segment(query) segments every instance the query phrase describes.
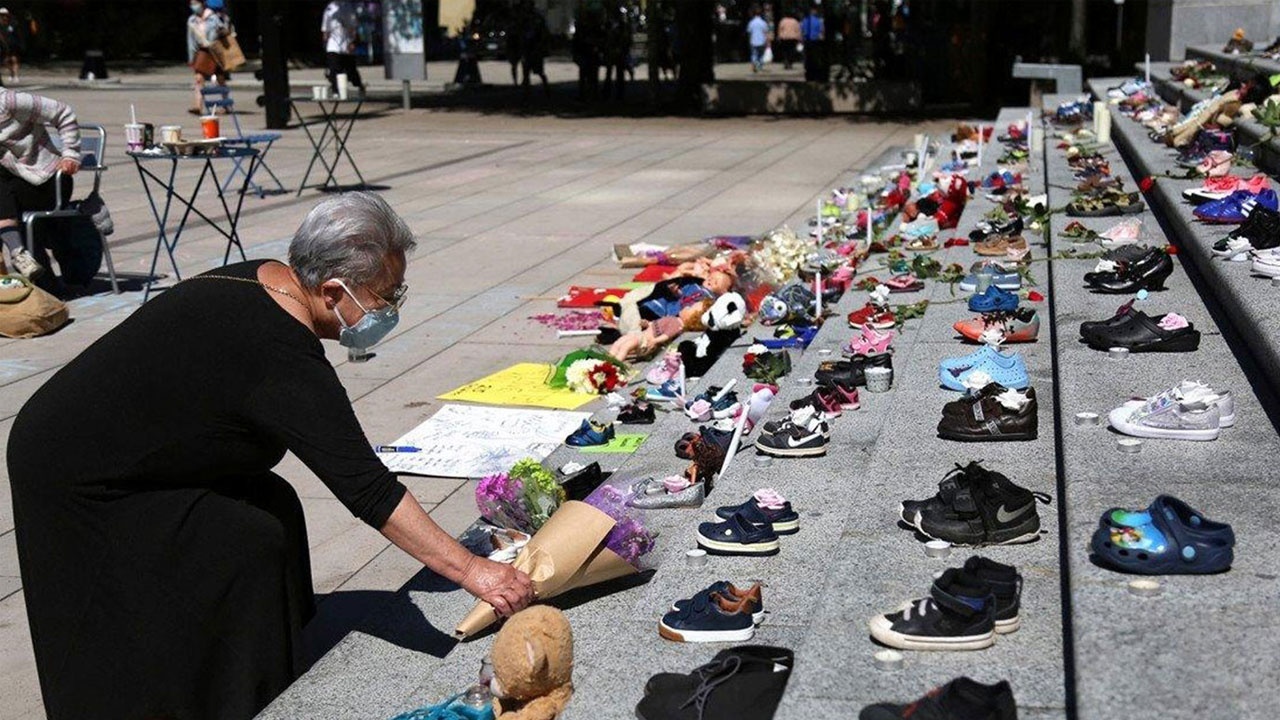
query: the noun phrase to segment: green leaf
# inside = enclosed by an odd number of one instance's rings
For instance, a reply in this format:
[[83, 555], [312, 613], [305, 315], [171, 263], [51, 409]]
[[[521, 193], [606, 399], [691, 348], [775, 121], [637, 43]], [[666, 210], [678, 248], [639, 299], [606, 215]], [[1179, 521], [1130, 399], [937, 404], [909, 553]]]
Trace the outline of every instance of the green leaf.
[[1269, 82], [1273, 87], [1280, 86], [1280, 73], [1272, 75], [1268, 78]]

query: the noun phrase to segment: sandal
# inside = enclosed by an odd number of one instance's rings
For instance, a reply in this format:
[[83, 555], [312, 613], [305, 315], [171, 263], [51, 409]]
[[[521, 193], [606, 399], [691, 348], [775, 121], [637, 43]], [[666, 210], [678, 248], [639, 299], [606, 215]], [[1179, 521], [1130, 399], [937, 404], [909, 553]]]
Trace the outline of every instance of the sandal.
[[889, 351], [895, 336], [893, 331], [882, 333], [864, 324], [860, 334], [842, 347], [842, 352], [848, 356], [863, 355], [867, 356], [884, 354]]
[[1027, 241], [1020, 235], [1011, 236], [997, 235], [977, 243], [973, 247], [974, 252], [979, 255], [988, 256], [1004, 256], [1013, 251], [1024, 251], [1028, 249]]
[[1234, 533], [1230, 525], [1210, 520], [1184, 502], [1168, 495], [1158, 496], [1145, 512], [1113, 508], [1103, 514], [1091, 542], [1095, 561], [1107, 568], [1126, 573], [1152, 575], [1185, 574], [1211, 574], [1229, 570], [1233, 561]]
[[890, 293], [898, 293], [915, 292], [924, 289], [924, 282], [911, 273], [906, 273], [908, 274], [895, 276], [884, 282], [884, 285], [888, 287]]
[[937, 252], [940, 248], [935, 236], [914, 239], [906, 245], [905, 249], [912, 252], [927, 253]]
[[1111, 193], [1100, 197], [1093, 197], [1081, 198], [1070, 203], [1066, 207], [1066, 215], [1074, 217], [1106, 217], [1142, 213], [1146, 208], [1138, 193]]

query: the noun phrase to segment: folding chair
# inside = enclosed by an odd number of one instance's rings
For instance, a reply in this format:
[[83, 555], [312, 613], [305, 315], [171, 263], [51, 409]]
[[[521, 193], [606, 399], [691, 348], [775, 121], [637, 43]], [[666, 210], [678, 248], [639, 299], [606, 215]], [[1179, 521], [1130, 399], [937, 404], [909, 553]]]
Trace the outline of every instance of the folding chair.
[[[94, 178], [92, 194], [99, 193], [102, 174], [109, 169], [103, 163], [106, 145], [106, 130], [101, 124], [79, 124], [81, 135], [81, 172], [91, 173]], [[27, 248], [29, 252], [35, 251], [35, 226], [37, 221], [50, 218], [75, 217], [80, 215], [78, 210], [66, 207], [65, 202], [70, 198], [63, 198], [61, 182], [63, 172], [59, 170], [55, 175], [55, 209], [44, 211], [28, 211], [23, 214]], [[107, 239], [99, 233], [102, 244], [103, 254], [114, 293], [121, 293]], [[56, 147], [61, 145], [60, 137], [55, 131], [49, 134]]]
[[[240, 125], [228, 87], [215, 85], [202, 88], [202, 100], [206, 112], [211, 114], [220, 107], [232, 119], [236, 134], [234, 137], [227, 135], [228, 128], [222, 128], [227, 144], [240, 145], [250, 148], [260, 145], [257, 160], [257, 171], [265, 171], [276, 185], [276, 189], [269, 189], [249, 178], [248, 188], [254, 192], [261, 198], [268, 194], [277, 194], [287, 192], [282, 183], [266, 163], [266, 157], [274, 142], [282, 137], [282, 133], [270, 132], [244, 134]], [[243, 176], [247, 172], [241, 164], [247, 164], [248, 160], [235, 157], [233, 169], [223, 181], [222, 190], [226, 192], [238, 174]]]

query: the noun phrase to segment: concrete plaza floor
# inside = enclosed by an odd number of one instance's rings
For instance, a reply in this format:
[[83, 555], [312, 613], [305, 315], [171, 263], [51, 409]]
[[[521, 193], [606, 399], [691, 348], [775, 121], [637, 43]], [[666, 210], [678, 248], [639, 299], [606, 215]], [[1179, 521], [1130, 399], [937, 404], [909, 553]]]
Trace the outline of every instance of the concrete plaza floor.
[[[329, 353], [372, 442], [389, 441], [436, 412], [438, 394], [519, 360], [550, 361], [581, 343], [562, 339], [527, 317], [554, 309], [554, 298], [570, 284], [599, 285], [628, 279], [608, 257], [615, 242], [675, 243], [720, 233], [755, 234], [804, 213], [819, 193], [890, 146], [907, 144], [917, 132], [943, 132], [951, 123], [878, 123], [853, 120], [527, 117], [503, 112], [402, 110], [374, 101], [351, 135], [350, 148], [369, 182], [387, 187], [383, 194], [418, 234], [420, 244], [406, 274], [412, 290], [399, 327], [371, 362], [352, 365], [335, 345]], [[103, 194], [117, 225], [111, 243], [118, 271], [135, 279], [145, 275], [155, 248], [156, 228], [133, 161], [123, 153], [120, 130], [134, 103], [140, 120], [194, 126], [180, 72], [170, 72], [171, 82], [145, 82], [132, 78], [111, 87], [79, 87], [63, 78], [27, 73], [20, 88], [50, 94], [74, 105], [82, 121], [103, 123], [112, 134]], [[308, 520], [316, 592], [396, 590], [421, 567], [346, 512], [316, 478], [290, 455], [278, 470], [301, 494]], [[21, 404], [59, 368], [140, 306], [141, 296], [136, 279], [123, 295], [100, 294], [71, 302], [73, 323], [49, 338], [0, 341], [0, 433], [6, 438]], [[0, 462], [0, 685], [0, 718], [43, 718], [18, 570], [6, 466]], [[321, 195], [314, 191], [246, 200], [239, 231], [249, 257], [284, 258], [293, 229]], [[457, 480], [406, 477], [406, 484], [447, 530], [460, 532], [476, 515], [469, 486]], [[184, 276], [220, 265], [226, 242], [202, 222], [189, 226], [175, 254]], [[270, 166], [294, 190], [312, 153], [302, 130], [289, 128], [270, 154]], [[262, 126], [247, 88], [239, 93], [246, 132]], [[179, 182], [194, 183], [194, 168], [185, 168]], [[201, 206], [211, 211], [216, 199], [204, 193]]]

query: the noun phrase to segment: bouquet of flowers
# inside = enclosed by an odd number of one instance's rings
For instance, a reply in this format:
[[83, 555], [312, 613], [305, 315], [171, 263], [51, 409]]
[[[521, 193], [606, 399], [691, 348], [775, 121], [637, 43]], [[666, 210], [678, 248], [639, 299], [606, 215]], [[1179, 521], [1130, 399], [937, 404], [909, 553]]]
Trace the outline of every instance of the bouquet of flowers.
[[568, 388], [575, 392], [590, 394], [606, 394], [626, 383], [620, 374], [616, 365], [608, 361], [591, 359], [582, 359], [574, 362], [568, 366], [565, 374]]
[[533, 533], [543, 526], [555, 511], [565, 500], [565, 493], [552, 474], [533, 458], [518, 461], [509, 472], [499, 473], [482, 478], [476, 489], [476, 500], [479, 511], [484, 519], [498, 526]]
[[592, 347], [571, 352], [561, 359], [552, 369], [546, 381], [547, 385], [553, 388], [567, 388], [573, 391], [591, 394], [606, 394], [626, 384], [631, 374], [631, 368], [600, 349]]
[[[656, 535], [646, 529], [625, 507], [625, 495], [615, 487], [603, 486], [589, 496], [587, 502], [567, 500], [518, 553], [513, 566], [527, 573], [532, 581], [539, 600], [545, 600], [565, 592], [638, 573], [641, 559], [654, 549]], [[494, 607], [482, 601], [477, 603], [455, 628], [455, 637], [463, 639], [478, 633], [498, 620]]]

